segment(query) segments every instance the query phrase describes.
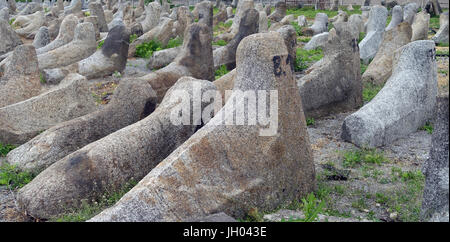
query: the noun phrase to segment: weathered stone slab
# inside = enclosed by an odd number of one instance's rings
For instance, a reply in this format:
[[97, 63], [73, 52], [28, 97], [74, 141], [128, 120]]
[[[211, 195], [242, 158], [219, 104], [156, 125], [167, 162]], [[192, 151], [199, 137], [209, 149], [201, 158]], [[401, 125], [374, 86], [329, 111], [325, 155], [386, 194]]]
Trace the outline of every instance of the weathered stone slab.
[[86, 114], [94, 111], [97, 109], [95, 101], [90, 92], [85, 78], [77, 74], [69, 75], [69, 76], [56, 87], [44, 93], [21, 102], [0, 108], [0, 142], [8, 144], [23, 144], [41, 132], [57, 124]]
[[179, 53], [181, 49], [181, 47], [173, 47], [175, 48], [171, 48], [158, 51], [155, 51], [150, 59], [148, 64], [148, 68], [152, 70], [157, 69], [159, 69], [166, 66], [172, 62], [176, 57]]
[[274, 22], [278, 22], [282, 20], [286, 15], [287, 6], [285, 2], [284, 1], [280, 1], [275, 4], [275, 11], [271, 14], [268, 17], [268, 19]]
[[328, 115], [328, 114], [349, 111], [362, 106], [362, 89], [360, 68], [359, 51], [356, 39], [351, 34], [355, 26], [345, 22], [336, 24], [333, 29], [329, 32], [328, 40], [323, 47], [324, 53], [324, 57], [309, 68], [306, 72], [307, 74], [297, 81], [303, 105], [303, 109], [306, 116], [315, 118]]
[[359, 43], [360, 55], [360, 59], [367, 63], [374, 58], [376, 54], [383, 39], [384, 31], [385, 29], [388, 12], [386, 8], [382, 6], [373, 6], [370, 11], [370, 16], [367, 25], [365, 38]]
[[439, 222], [449, 222], [449, 98], [448, 93], [436, 97], [437, 99], [433, 123], [432, 146], [430, 152], [430, 156], [425, 163], [423, 168], [426, 181], [423, 196], [421, 216], [423, 220]]
[[422, 40], [427, 40], [428, 38], [429, 23], [430, 19], [430, 15], [424, 11], [420, 11], [422, 12], [417, 13], [414, 19], [414, 21], [412, 25], [412, 32], [413, 30], [411, 41]]
[[[122, 185], [131, 180], [139, 180], [196, 131], [198, 125], [176, 125], [171, 122], [171, 117], [173, 110], [181, 110], [179, 105], [192, 105], [193, 95], [200, 95], [208, 90], [215, 91], [214, 86], [210, 81], [199, 80], [189, 77], [183, 77], [169, 90], [165, 98], [154, 112], [144, 119], [117, 131], [78, 150], [58, 161], [42, 172], [31, 182], [18, 191], [18, 205], [34, 217], [43, 218], [49, 218], [81, 205], [80, 200], [85, 199], [89, 202], [100, 197], [106, 192], [120, 189]], [[187, 102], [180, 104], [180, 90], [184, 91]], [[201, 102], [203, 108], [210, 102]], [[41, 207], [41, 203], [46, 203], [45, 207]]]
[[69, 43], [57, 48], [47, 52], [38, 55], [39, 67], [40, 70], [54, 68], [66, 66], [86, 58], [93, 54], [97, 48], [97, 44], [95, 38], [95, 33], [94, 26], [90, 23], [81, 23], [76, 26], [74, 33], [74, 39]]
[[389, 144], [399, 138], [414, 132], [428, 121], [432, 115], [436, 99], [437, 91], [437, 70], [435, 56], [435, 46], [433, 41], [414, 41], [398, 49], [394, 54], [392, 75], [381, 90], [371, 101], [356, 112], [347, 117], [344, 122], [342, 128], [342, 138], [360, 147], [376, 147]]
[[432, 37], [432, 40], [435, 41], [436, 45], [438, 43], [449, 43], [449, 13], [448, 11], [440, 15], [439, 24], [440, 22], [440, 27], [438, 31], [435, 36]]
[[108, 28], [105, 17], [103, 9], [101, 4], [97, 2], [90, 2], [88, 6], [89, 6], [90, 11], [91, 15], [96, 16], [97, 16], [98, 25], [100, 33], [101, 32], [108, 32]]
[[8, 22], [5, 21], [0, 19], [0, 55], [2, 55], [13, 50], [15, 47], [22, 44], [22, 42], [19, 37], [11, 27]]
[[44, 25], [46, 20], [43, 11], [38, 11], [31, 16], [31, 22], [24, 27], [15, 30], [18, 35], [25, 38], [33, 39], [40, 27]]
[[409, 43], [411, 39], [412, 33], [412, 29], [408, 22], [403, 22], [389, 30], [384, 33], [383, 41], [380, 46], [379, 50], [374, 58], [367, 68], [362, 77], [363, 82], [369, 82], [377, 85], [381, 85], [385, 83], [392, 74], [393, 60], [394, 52], [399, 48]]
[[37, 54], [38, 55], [42, 54], [60, 47], [67, 44], [73, 40], [74, 36], [75, 29], [78, 23], [78, 19], [76, 16], [72, 15], [67, 15], [63, 20], [61, 23], [59, 32], [55, 40], [54, 40], [45, 46], [36, 50]]
[[[124, 196], [117, 204], [94, 217], [91, 221], [190, 221], [202, 216], [206, 216], [219, 212], [223, 212], [237, 218], [241, 218], [253, 207], [261, 211], [270, 210], [306, 195], [314, 189], [314, 166], [301, 103], [289, 63], [288, 52], [281, 36], [275, 32], [247, 36], [238, 47], [237, 62], [237, 76], [234, 89], [242, 91], [233, 93], [231, 98], [244, 98], [243, 91], [270, 90], [278, 91], [278, 103], [280, 116], [275, 136], [260, 136], [260, 129], [267, 126], [255, 125], [224, 125], [222, 121], [238, 115], [230, 98], [226, 105], [211, 120], [157, 166], [137, 185]], [[268, 103], [260, 104], [268, 108]], [[248, 112], [241, 113], [245, 118]]]
[[41, 171], [62, 158], [71, 153], [90, 143], [100, 139], [126, 126], [134, 123], [145, 117], [155, 109], [156, 105], [155, 93], [147, 82], [130, 79], [123, 79], [115, 90], [112, 98], [105, 108], [78, 118], [58, 124], [40, 134], [26, 143], [18, 147], [8, 154], [7, 159], [8, 163], [17, 167], [22, 170], [27, 170], [32, 172]]
[[0, 108], [12, 104], [28, 99], [39, 94], [41, 88], [39, 72], [35, 49], [32, 45], [21, 45], [16, 47], [12, 55], [10, 63], [7, 66], [4, 74], [0, 81]]
[[387, 27], [386, 27], [385, 31], [392, 29], [402, 22], [403, 22], [403, 10], [401, 6], [400, 5], [396, 5], [392, 10], [392, 17], [391, 21]]
[[42, 26], [38, 31], [33, 41], [33, 46], [37, 49], [45, 46], [50, 43], [50, 38], [49, 34], [48, 29], [46, 26]]
[[310, 50], [322, 47], [328, 42], [328, 38], [329, 34], [328, 32], [323, 32], [325, 33], [318, 34], [314, 36], [307, 42], [303, 48], [306, 50]]
[[318, 34], [329, 31], [328, 30], [328, 16], [325, 14], [327, 13], [317, 13], [315, 17], [313, 25], [309, 28], [305, 28], [304, 33], [305, 35], [309, 36], [313, 36], [317, 34]]
[[413, 24], [415, 16], [417, 12], [418, 6], [415, 2], [413, 2], [406, 4], [403, 8], [403, 21], [407, 22], [411, 25]]

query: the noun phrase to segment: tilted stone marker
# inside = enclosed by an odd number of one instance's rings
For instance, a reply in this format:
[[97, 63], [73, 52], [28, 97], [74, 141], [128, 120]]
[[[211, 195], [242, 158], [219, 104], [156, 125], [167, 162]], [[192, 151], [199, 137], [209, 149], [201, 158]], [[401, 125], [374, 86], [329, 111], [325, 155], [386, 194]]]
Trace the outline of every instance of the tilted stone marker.
[[374, 58], [376, 54], [383, 39], [386, 23], [388, 12], [386, 8], [382, 6], [373, 6], [370, 11], [370, 16], [367, 25], [367, 30], [365, 38], [359, 43], [360, 54], [360, 58], [367, 64], [370, 60]]
[[449, 43], [449, 13], [448, 11], [440, 15], [439, 24], [440, 22], [440, 27], [438, 31], [435, 36], [432, 37], [432, 40], [435, 41], [436, 45], [438, 43]]

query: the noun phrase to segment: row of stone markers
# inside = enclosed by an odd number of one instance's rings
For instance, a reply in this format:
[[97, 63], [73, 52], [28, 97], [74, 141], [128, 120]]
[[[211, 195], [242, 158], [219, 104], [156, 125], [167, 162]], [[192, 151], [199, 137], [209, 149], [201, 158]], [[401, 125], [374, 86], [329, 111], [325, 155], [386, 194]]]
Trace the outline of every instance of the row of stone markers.
[[[59, 0], [54, 5], [35, 2], [7, 7], [8, 20], [0, 19], [0, 143], [20, 145], [7, 155], [6, 162], [39, 175], [18, 191], [18, 203], [21, 209], [34, 218], [51, 219], [81, 206], [83, 202], [99, 200], [106, 192], [118, 190], [130, 180], [141, 181], [115, 205], [95, 217], [91, 221], [192, 221], [221, 211], [240, 219], [252, 208], [271, 210], [309, 193], [315, 189], [315, 173], [305, 116], [317, 118], [340, 112], [357, 111], [347, 117], [342, 125], [342, 138], [361, 147], [383, 146], [416, 130], [433, 117], [437, 93], [437, 74], [435, 56], [435, 41], [448, 41], [448, 14], [441, 14], [442, 27], [432, 40], [427, 40], [429, 15], [411, 4], [393, 7], [391, 24], [386, 27], [387, 9], [382, 6], [366, 6], [363, 14], [349, 16], [341, 10], [335, 18], [329, 19], [325, 13], [318, 13], [313, 23], [307, 23], [305, 16], [286, 15], [287, 6], [283, 1], [277, 2], [273, 13], [270, 6], [248, 0], [241, 0], [236, 3], [236, 12], [223, 2], [217, 3], [218, 13], [213, 16], [213, 3], [206, 1], [196, 4], [192, 11], [186, 6], [171, 7], [166, 1], [145, 4], [140, 0], [135, 9], [130, 1], [90, 1], [74, 0], [69, 3]], [[177, 37], [184, 39], [182, 46], [156, 52], [149, 61], [149, 67], [159, 69], [140, 76], [124, 75], [107, 105], [97, 105], [91, 91], [97, 80], [113, 78], [116, 72], [124, 73], [128, 63], [134, 61], [138, 45], [155, 39], [164, 44]], [[268, 124], [251, 124], [251, 114], [271, 107], [259, 92], [254, 105], [242, 110], [235, 107], [236, 100], [250, 99], [244, 91], [277, 91], [277, 124], [273, 135], [261, 136], [260, 131]], [[313, 36], [305, 48], [323, 47], [324, 57], [305, 71], [299, 80], [294, 79], [294, 62], [296, 58], [297, 34], [290, 22], [296, 22], [303, 27], [305, 34]], [[439, 167], [447, 165], [447, 173], [436, 175], [438, 169], [431, 163], [426, 170], [430, 194], [443, 187], [434, 181], [448, 175], [448, 157], [442, 161], [441, 152], [446, 148], [433, 145], [435, 154], [429, 161], [439, 160]], [[220, 92], [220, 104], [212, 119], [206, 122], [196, 112], [204, 112], [218, 100], [202, 99], [197, 104], [194, 97]], [[363, 81], [385, 86], [373, 100], [363, 106], [362, 93]], [[233, 21], [229, 31], [214, 37], [213, 26], [225, 21]], [[181, 113], [192, 118], [189, 124], [181, 125], [173, 123], [173, 113]], [[225, 64], [231, 72], [214, 81], [214, 70]], [[222, 120], [231, 120], [243, 117], [246, 125], [224, 125]], [[373, 59], [363, 76], [360, 72], [360, 59], [367, 61]], [[434, 198], [429, 203], [424, 217], [434, 213], [435, 203]], [[229, 44], [213, 49], [212, 41], [225, 40]], [[180, 91], [186, 92], [187, 103], [178, 99]], [[366, 37], [358, 44], [359, 32], [366, 32]], [[136, 39], [130, 44], [130, 35], [137, 35]], [[223, 95], [229, 90], [235, 90], [231, 96]], [[330, 21], [334, 27], [328, 31]]]

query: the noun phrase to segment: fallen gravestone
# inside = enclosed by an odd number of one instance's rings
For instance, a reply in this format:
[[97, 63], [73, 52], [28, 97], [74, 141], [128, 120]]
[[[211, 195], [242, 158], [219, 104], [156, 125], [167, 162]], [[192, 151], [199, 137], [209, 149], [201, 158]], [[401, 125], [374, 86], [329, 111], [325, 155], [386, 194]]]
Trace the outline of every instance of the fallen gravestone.
[[432, 117], [432, 113], [436, 99], [437, 91], [437, 72], [435, 52], [435, 46], [433, 41], [424, 40], [422, 41], [414, 41], [396, 50], [393, 59], [393, 68], [391, 77], [387, 80], [384, 86], [373, 99], [359, 110], [346, 118], [342, 127], [342, 138], [346, 141], [350, 142], [360, 147], [377, 147], [389, 144], [399, 138], [414, 132], [423, 125]]

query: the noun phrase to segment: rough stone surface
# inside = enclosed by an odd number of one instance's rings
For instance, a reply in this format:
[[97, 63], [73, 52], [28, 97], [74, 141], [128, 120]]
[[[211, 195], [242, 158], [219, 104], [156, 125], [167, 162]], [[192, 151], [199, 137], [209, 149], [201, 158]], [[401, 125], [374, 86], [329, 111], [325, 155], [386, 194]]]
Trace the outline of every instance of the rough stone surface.
[[[85, 199], [89, 201], [101, 197], [106, 191], [119, 190], [124, 183], [134, 179], [138, 181], [157, 165], [178, 146], [191, 136], [197, 130], [197, 125], [175, 125], [171, 121], [172, 112], [180, 110], [182, 105], [192, 105], [193, 95], [201, 94], [208, 90], [215, 90], [214, 86], [210, 81], [199, 80], [189, 77], [183, 77], [170, 89], [162, 102], [154, 112], [144, 119], [117, 131], [74, 152], [58, 161], [38, 175], [34, 180], [19, 190], [18, 197], [19, 206], [33, 216], [40, 218], [49, 218], [64, 212], [69, 208], [80, 206], [80, 200]], [[180, 90], [187, 94], [187, 101], [180, 101]], [[206, 106], [209, 102], [202, 102], [202, 107]], [[45, 209], [39, 204], [46, 203]]]
[[82, 76], [74, 74], [69, 76], [56, 87], [44, 93], [21, 102], [0, 108], [0, 142], [7, 144], [23, 144], [41, 132], [57, 124], [86, 114], [95, 111], [96, 107], [95, 103], [87, 84], [87, 80]]
[[411, 39], [412, 33], [412, 29], [408, 22], [403, 22], [390, 30], [385, 32], [383, 39], [378, 52], [375, 57], [372, 61], [368, 66], [362, 77], [363, 82], [369, 82], [377, 85], [381, 85], [385, 83], [392, 74], [393, 60], [393, 56], [395, 51], [399, 48], [409, 43]]
[[355, 26], [356, 26], [355, 31], [355, 33], [353, 33], [353, 37], [360, 39], [359, 38], [359, 34], [363, 32], [365, 32], [364, 23], [363, 17], [361, 15], [357, 14], [354, 14], [349, 17], [348, 22]]
[[437, 99], [433, 123], [432, 146], [430, 152], [430, 156], [425, 163], [423, 169], [426, 180], [423, 197], [421, 214], [423, 220], [427, 220], [445, 222], [449, 222], [449, 138], [449, 98], [448, 93], [436, 97]]
[[342, 127], [342, 138], [360, 147], [376, 147], [386, 145], [401, 137], [408, 135], [424, 125], [432, 116], [437, 94], [437, 70], [435, 56], [435, 45], [433, 41], [424, 40], [422, 41], [414, 41], [402, 47], [395, 52], [393, 60], [393, 69], [392, 74], [384, 86], [373, 99], [359, 110], [346, 118]]
[[417, 12], [418, 6], [416, 3], [412, 2], [407, 4], [403, 7], [403, 21], [407, 22], [411, 25], [413, 24], [416, 13]]
[[26, 170], [34, 172], [43, 170], [52, 164], [73, 152], [88, 144], [106, 136], [128, 125], [130, 125], [149, 115], [156, 108], [156, 95], [149, 84], [144, 81], [139, 81], [131, 79], [126, 79], [121, 81], [119, 85], [115, 90], [112, 98], [105, 108], [78, 118], [56, 125], [22, 145], [8, 153], [7, 160], [9, 164], [14, 165], [22, 170]]
[[360, 54], [360, 58], [367, 64], [370, 60], [374, 58], [376, 54], [383, 39], [384, 31], [385, 29], [388, 12], [386, 8], [382, 6], [373, 6], [370, 11], [370, 16], [367, 25], [367, 29], [365, 38], [359, 43]]
[[2, 8], [0, 5], [0, 20], [3, 20], [9, 22], [10, 15], [9, 14], [9, 8]]
[[88, 78], [88, 79], [98, 77], [109, 75], [117, 71], [122, 72], [125, 68], [127, 62], [127, 58], [129, 45], [130, 34], [126, 27], [122, 25], [123, 26], [117, 26], [110, 30], [107, 36], [101, 49], [86, 59], [82, 60], [78, 63], [78, 73]]
[[148, 63], [148, 68], [152, 70], [157, 69], [159, 69], [166, 66], [172, 62], [176, 57], [179, 53], [181, 49], [181, 47], [173, 47], [175, 48], [171, 48], [158, 51], [154, 52]]
[[298, 17], [297, 22], [300, 27], [306, 27], [308, 25], [306, 17], [303, 15], [299, 16]]
[[[278, 104], [280, 116], [276, 134], [272, 136], [260, 136], [260, 125], [224, 125], [222, 121], [232, 117], [236, 111], [232, 101], [228, 101], [218, 114], [157, 166], [115, 205], [96, 216], [89, 221], [190, 221], [196, 218], [222, 212], [241, 219], [252, 207], [261, 211], [270, 210], [306, 195], [314, 189], [315, 173], [305, 120], [301, 107], [301, 103], [289, 63], [288, 52], [280, 35], [275, 32], [247, 36], [238, 47], [237, 62], [237, 74], [234, 90], [248, 91], [257, 90], [278, 90]], [[235, 92], [230, 98], [243, 98], [243, 92]]]
[[324, 57], [306, 70], [307, 74], [297, 81], [303, 105], [303, 109], [306, 117], [311, 117], [316, 118], [330, 114], [352, 110], [362, 105], [362, 89], [360, 68], [359, 51], [357, 43], [357, 39], [351, 36], [352, 30], [350, 29], [357, 28], [349, 23], [337, 23], [329, 33], [328, 41], [324, 46]]
[[69, 6], [64, 8], [64, 13], [65, 15], [72, 14], [77, 14], [81, 12], [82, 10], [82, 0], [72, 0]]
[[101, 32], [108, 32], [108, 28], [104, 13], [103, 9], [101, 4], [97, 2], [90, 2], [88, 6], [89, 6], [90, 11], [91, 15], [97, 16], [98, 25], [100, 33]]
[[285, 2], [284, 1], [280, 1], [275, 4], [275, 11], [271, 14], [268, 17], [268, 19], [274, 22], [278, 22], [282, 20], [286, 15], [286, 13], [287, 7]]
[[35, 37], [33, 42], [33, 46], [37, 49], [45, 46], [50, 43], [50, 38], [49, 34], [48, 29], [46, 26], [42, 26], [37, 33]]
[[449, 43], [449, 12], [446, 12], [440, 15], [440, 17], [439, 24], [440, 22], [440, 27], [438, 31], [435, 36], [432, 37], [432, 40], [435, 41], [436, 45], [438, 43]]
[[219, 35], [216, 39], [221, 39], [226, 41], [227, 42], [228, 42], [238, 33], [241, 19], [243, 18], [244, 14], [247, 10], [252, 9], [254, 8], [254, 4], [253, 0], [240, 0], [238, 4], [238, 6], [236, 10], [236, 13], [232, 21], [232, 27], [231, 25], [229, 32], [224, 33]]
[[259, 14], [259, 24], [258, 28], [260, 33], [263, 33], [268, 31], [268, 19], [266, 13], [264, 11], [260, 11]]
[[44, 25], [46, 20], [45, 19], [44, 13], [43, 11], [39, 11], [29, 17], [31, 18], [31, 19], [29, 23], [25, 26], [21, 28], [15, 30], [18, 35], [25, 38], [32, 39], [33, 39], [40, 27]]
[[39, 94], [41, 86], [39, 76], [38, 64], [34, 47], [30, 45], [21, 45], [16, 47], [12, 55], [10, 63], [7, 65], [4, 76], [0, 80], [0, 108], [12, 104], [25, 100]]
[[238, 33], [235, 36], [228, 44], [215, 50], [214, 50], [213, 54], [214, 58], [214, 68], [216, 69], [223, 65], [229, 65], [233, 66], [229, 69], [234, 69], [236, 58], [236, 51], [241, 40], [250, 35], [258, 32], [259, 14], [257, 10], [253, 9], [250, 9], [245, 12], [240, 24]]
[[392, 10], [392, 17], [391, 21], [387, 27], [386, 27], [385, 31], [392, 29], [402, 22], [403, 22], [403, 10], [401, 6], [400, 5], [396, 5]]
[[76, 16], [72, 15], [69, 15], [65, 17], [61, 23], [59, 32], [55, 40], [54, 40], [47, 45], [43, 47], [36, 50], [36, 53], [39, 55], [55, 49], [67, 44], [73, 40], [74, 36], [75, 29], [78, 23], [78, 20]]
[[147, 32], [158, 25], [160, 17], [161, 10], [161, 6], [158, 1], [155, 1], [148, 4], [145, 10], [146, 13], [144, 21], [141, 23], [143, 28], [143, 33]]
[[310, 41], [307, 42], [303, 48], [306, 50], [310, 50], [322, 47], [328, 42], [328, 38], [329, 34], [328, 32], [324, 32], [316, 35], [311, 38]]
[[22, 44], [22, 42], [20, 38], [11, 27], [8, 22], [5, 21], [0, 19], [0, 55], [2, 55], [10, 51], [11, 51], [17, 46]]
[[304, 35], [312, 36], [328, 31], [328, 16], [325, 14], [327, 13], [317, 13], [315, 17], [313, 25], [309, 28], [306, 28], [304, 32], [306, 34]]
[[74, 39], [69, 43], [57, 48], [42, 54], [38, 54], [39, 67], [41, 70], [54, 68], [66, 66], [68, 65], [86, 58], [93, 54], [97, 48], [97, 44], [95, 38], [95, 33], [94, 26], [90, 23], [81, 23], [76, 26], [74, 33]]
[[412, 25], [412, 32], [413, 30], [411, 41], [422, 40], [427, 40], [428, 38], [429, 23], [430, 19], [430, 15], [424, 11], [420, 11], [422, 12], [417, 13], [414, 19], [414, 21]]

